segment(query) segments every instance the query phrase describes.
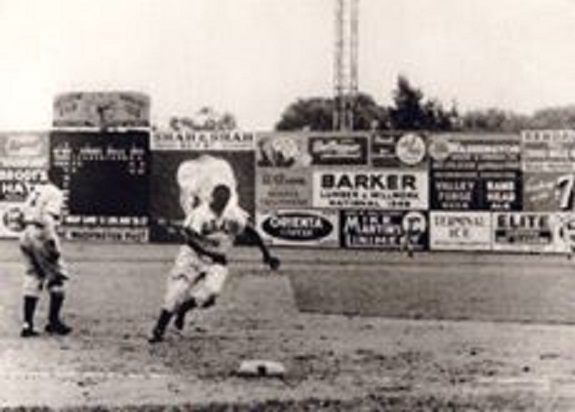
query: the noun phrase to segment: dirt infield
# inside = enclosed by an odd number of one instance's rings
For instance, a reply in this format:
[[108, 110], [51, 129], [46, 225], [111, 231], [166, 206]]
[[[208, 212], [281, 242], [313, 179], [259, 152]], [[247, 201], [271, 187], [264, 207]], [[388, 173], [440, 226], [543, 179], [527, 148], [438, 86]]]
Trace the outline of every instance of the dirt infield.
[[[280, 274], [271, 276], [259, 263], [256, 250], [237, 249], [232, 266], [232, 277], [217, 307], [196, 314], [180, 336], [171, 330], [165, 343], [151, 347], [145, 339], [154, 321], [162, 297], [165, 275], [175, 252], [174, 246], [128, 246], [67, 243], [65, 251], [76, 278], [71, 282], [65, 317], [76, 329], [70, 337], [23, 340], [18, 337], [20, 318], [20, 264], [14, 242], [1, 242], [0, 247], [0, 407], [21, 407], [139, 409], [179, 408], [193, 410], [298, 410], [408, 410], [575, 410], [575, 326], [558, 323], [531, 323], [475, 321], [471, 312], [466, 320], [409, 319], [400, 317], [370, 317], [298, 312], [292, 286], [299, 290], [306, 270], [323, 282], [330, 273], [349, 274], [350, 284], [393, 267], [400, 273], [419, 273], [421, 267], [441, 279], [441, 267], [465, 265], [469, 272], [485, 277], [487, 265], [512, 267], [509, 289], [527, 279], [529, 287], [537, 287], [536, 276], [544, 276], [546, 267], [553, 273], [554, 295], [547, 294], [565, 316], [571, 315], [571, 262], [556, 257], [459, 255], [455, 254], [419, 255], [414, 261], [397, 254], [278, 250], [285, 262]], [[286, 378], [243, 378], [233, 374], [242, 359], [268, 359], [282, 362], [288, 369]], [[544, 304], [531, 308], [522, 300], [505, 302], [516, 313], [538, 313], [546, 310]], [[46, 309], [46, 298], [38, 310], [38, 324], [42, 327]], [[324, 306], [331, 309], [338, 296], [324, 294]], [[339, 295], [341, 301], [350, 299], [346, 294]]]

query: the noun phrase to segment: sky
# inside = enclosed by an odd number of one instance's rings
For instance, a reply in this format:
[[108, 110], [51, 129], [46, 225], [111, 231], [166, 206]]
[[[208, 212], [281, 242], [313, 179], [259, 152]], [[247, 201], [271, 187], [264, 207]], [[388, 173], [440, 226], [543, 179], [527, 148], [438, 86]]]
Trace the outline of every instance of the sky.
[[[205, 106], [232, 113], [243, 130], [271, 130], [287, 106], [299, 98], [333, 96], [334, 26], [335, 0], [0, 0], [0, 130], [44, 130], [51, 126], [53, 98], [56, 94], [74, 91], [139, 91], [150, 95], [152, 122], [163, 125], [170, 116], [188, 116]], [[372, 95], [379, 104], [390, 104], [398, 75], [403, 74], [428, 97], [436, 98], [446, 105], [456, 103], [460, 111], [495, 107], [527, 114], [542, 107], [575, 104], [575, 0], [359, 0], [359, 41], [358, 80], [359, 90]]]

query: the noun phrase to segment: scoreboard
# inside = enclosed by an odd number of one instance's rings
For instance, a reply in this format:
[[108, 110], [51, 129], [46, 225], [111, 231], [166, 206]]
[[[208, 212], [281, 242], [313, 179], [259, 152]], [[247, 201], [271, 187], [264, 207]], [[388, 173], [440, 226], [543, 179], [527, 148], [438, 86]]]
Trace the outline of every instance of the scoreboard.
[[79, 131], [53, 131], [50, 140], [50, 167], [55, 170], [65, 194], [64, 236], [70, 239], [89, 240], [147, 241], [150, 154], [149, 149], [149, 132], [137, 130], [123, 131]]

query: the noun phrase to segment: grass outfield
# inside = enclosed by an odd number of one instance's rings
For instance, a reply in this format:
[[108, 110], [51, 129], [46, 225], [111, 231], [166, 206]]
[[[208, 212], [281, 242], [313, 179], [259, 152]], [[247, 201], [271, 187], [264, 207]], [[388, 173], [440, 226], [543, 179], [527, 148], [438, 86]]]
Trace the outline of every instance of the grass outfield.
[[345, 266], [302, 267], [291, 275], [297, 303], [300, 310], [309, 312], [368, 316], [394, 317], [408, 319], [437, 319], [516, 322], [556, 323], [575, 324], [575, 268], [565, 264], [565, 260], [558, 257], [548, 258], [541, 261], [519, 260], [499, 263], [487, 260], [483, 262], [452, 261], [449, 255], [439, 255], [434, 257], [416, 257], [407, 264], [387, 264], [363, 266], [357, 271]]
[[[66, 320], [75, 328], [72, 335], [60, 339], [44, 335], [32, 340], [19, 339], [21, 264], [15, 242], [0, 242], [0, 407], [32, 407], [133, 410], [156, 410], [164, 408], [205, 411], [424, 410], [575, 410], [575, 326], [558, 323], [572, 311], [571, 262], [554, 256], [491, 256], [468, 254], [420, 254], [413, 259], [397, 254], [327, 250], [319, 251], [276, 249], [284, 261], [280, 273], [271, 275], [260, 263], [257, 251], [241, 247], [234, 251], [230, 280], [217, 306], [192, 316], [181, 335], [170, 329], [165, 343], [151, 347], [145, 340], [161, 304], [165, 278], [177, 248], [172, 245], [133, 245], [65, 244], [65, 254], [74, 275], [64, 311]], [[288, 371], [284, 379], [242, 378], [234, 373], [243, 359], [267, 359], [282, 362]], [[488, 316], [511, 314], [522, 322], [490, 322]], [[43, 298], [36, 321], [41, 329], [45, 321], [46, 302]]]

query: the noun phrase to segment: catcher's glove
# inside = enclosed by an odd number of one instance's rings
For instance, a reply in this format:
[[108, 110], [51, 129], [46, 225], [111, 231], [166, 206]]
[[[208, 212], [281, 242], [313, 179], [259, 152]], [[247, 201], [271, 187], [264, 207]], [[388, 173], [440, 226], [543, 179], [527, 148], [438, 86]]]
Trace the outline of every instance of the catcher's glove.
[[277, 270], [280, 268], [281, 264], [281, 262], [279, 258], [274, 256], [270, 256], [264, 259], [264, 263], [268, 265], [269, 266], [271, 270]]

